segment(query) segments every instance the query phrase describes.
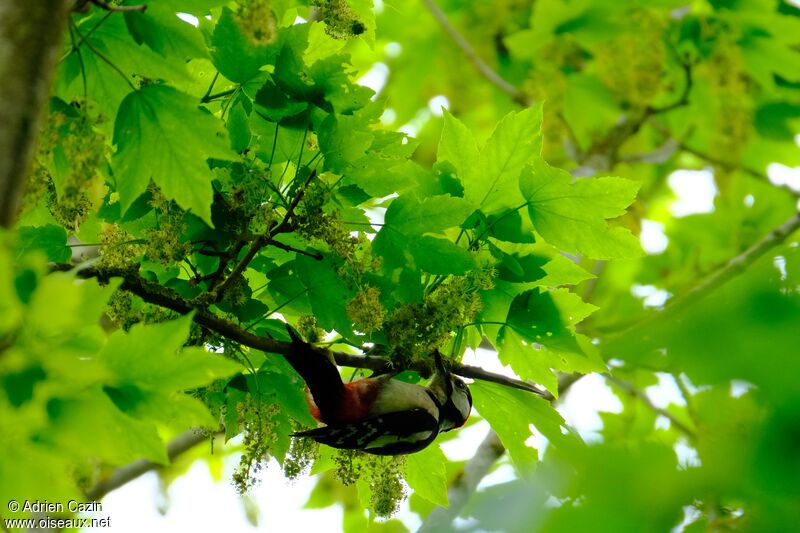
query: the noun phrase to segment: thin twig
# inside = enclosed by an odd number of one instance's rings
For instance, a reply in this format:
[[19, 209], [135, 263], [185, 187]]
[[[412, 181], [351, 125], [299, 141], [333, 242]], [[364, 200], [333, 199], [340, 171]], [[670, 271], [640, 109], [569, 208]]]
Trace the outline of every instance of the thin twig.
[[209, 98], [214, 87], [219, 77], [219, 71], [216, 71], [205, 94], [203, 96], [200, 101], [202, 103], [206, 102]]
[[741, 254], [733, 258], [723, 267], [715, 271], [700, 283], [671, 302], [664, 311], [674, 312], [703, 297], [745, 270], [767, 252], [781, 244], [792, 234], [800, 228], [800, 213], [796, 213], [785, 223], [769, 232], [766, 236]]
[[310, 257], [317, 260], [323, 260], [323, 255], [319, 252], [311, 252], [304, 250], [298, 249], [280, 242], [273, 239], [270, 239], [266, 244], [286, 251], [293, 252]]
[[777, 188], [783, 189], [787, 191], [796, 198], [800, 198], [800, 191], [797, 191], [785, 185], [778, 185], [771, 182], [767, 174], [742, 165], [721, 159], [696, 149], [683, 142], [677, 145], [683, 151], [693, 155], [715, 166], [717, 166], [729, 172], [734, 171], [739, 171], [752, 177], [775, 186]]
[[84, 43], [86, 39], [90, 38], [95, 32], [112, 14], [112, 12], [107, 12], [94, 26], [79, 39], [78, 43], [73, 46], [66, 54], [59, 58], [58, 63], [59, 65], [69, 57], [72, 53], [77, 51], [79, 46]]
[[539, 388], [533, 384], [504, 376], [505, 375], [491, 373], [479, 367], [468, 365], [453, 365], [448, 369], [454, 373], [467, 378], [492, 382], [532, 393], [548, 399], [549, 393]]
[[[778, 185], [771, 182], [769, 177], [765, 172], [761, 172], [752, 168], [744, 166], [737, 162], [728, 161], [704, 152], [689, 145], [687, 141], [680, 141], [669, 138], [664, 146], [654, 151], [651, 155], [663, 150], [665, 151], [671, 149], [673, 152], [679, 149], [696, 157], [714, 166], [719, 167], [728, 172], [738, 171], [764, 182], [772, 185], [780, 189], [784, 189], [796, 198], [800, 198], [800, 191], [797, 191], [785, 185]], [[652, 127], [666, 136], [670, 136], [671, 133], [667, 127], [657, 122], [651, 122]], [[638, 161], [651, 162], [646, 156], [638, 156]], [[637, 158], [633, 157], [625, 161], [637, 162]]]
[[684, 78], [684, 87], [682, 93], [676, 101], [670, 104], [660, 107], [647, 106], [645, 113], [647, 118], [654, 115], [666, 113], [678, 108], [688, 105], [690, 92], [693, 86], [693, 80], [692, 65], [687, 62], [681, 62], [681, 67], [683, 68]]
[[258, 236], [253, 240], [250, 247], [242, 259], [222, 282], [210, 291], [214, 296], [216, 301], [220, 301], [224, 295], [224, 292], [231, 286], [238, 276], [242, 274], [258, 252], [267, 244], [272, 241], [273, 236], [292, 230], [291, 220], [294, 216], [294, 211], [304, 195], [305, 190], [311, 181], [315, 177], [316, 172], [312, 171], [304, 183], [298, 190], [283, 219], [280, 223], [270, 229], [265, 233]]
[[241, 274], [245, 271], [247, 267], [268, 240], [267, 235], [259, 235], [254, 239], [245, 255], [228, 275], [216, 287], [212, 288], [209, 292], [214, 295], [214, 301], [218, 302], [222, 300], [224, 294], [233, 284]]
[[781, 244], [796, 231], [800, 228], [800, 213], [796, 213], [785, 223], [769, 232], [766, 236], [739, 255], [731, 259], [723, 266], [710, 274], [700, 282], [681, 295], [669, 301], [661, 311], [656, 311], [616, 331], [607, 334], [604, 338], [604, 343], [615, 342], [620, 338], [635, 334], [643, 327], [657, 321], [662, 321], [667, 317], [673, 315], [695, 302], [701, 299], [744, 271], [766, 253]]
[[[148, 472], [164, 466], [148, 460], [141, 459], [114, 470], [110, 475], [87, 490], [85, 494], [87, 500], [96, 501], [102, 499], [105, 495]], [[170, 462], [195, 446], [209, 439], [209, 435], [197, 430], [190, 430], [175, 438], [167, 446], [167, 455]]]
[[205, 96], [201, 99], [201, 103], [207, 103], [219, 98], [229, 96], [231, 95], [239, 89], [238, 87], [226, 90], [214, 94], [210, 94]]
[[527, 107], [531, 105], [531, 103], [526, 95], [503, 78], [488, 65], [476, 52], [472, 46], [455, 28], [450, 22], [446, 15], [433, 0], [422, 0], [427, 8], [443, 29], [478, 71], [490, 82], [502, 91], [507, 94], [517, 103], [522, 106]]
[[686, 404], [687, 413], [692, 421], [697, 425], [699, 419], [695, 409], [692, 395], [679, 375], [671, 374], [672, 378], [679, 390]]
[[630, 395], [635, 397], [650, 409], [659, 415], [663, 416], [669, 420], [673, 427], [688, 437], [692, 441], [696, 441], [697, 435], [695, 431], [687, 426], [671, 413], [666, 410], [655, 405], [649, 397], [642, 391], [638, 389], [628, 382], [604, 373], [603, 377], [609, 382], [615, 385]]
[[81, 33], [76, 24], [72, 23], [72, 27], [77, 35], [79, 36], [81, 43], [86, 45], [97, 57], [107, 64], [124, 79], [133, 91], [137, 90], [136, 86], [132, 82], [126, 73], [123, 71], [101, 52], [94, 47], [82, 33]]
[[604, 329], [603, 344], [612, 344], [623, 338], [636, 334], [644, 327], [674, 314], [708, 295], [745, 270], [762, 256], [774, 248], [781, 245], [789, 236], [800, 228], [800, 213], [796, 213], [790, 219], [771, 231], [762, 239], [740, 254], [733, 258], [681, 295], [668, 301], [664, 308], [659, 311], [655, 311], [638, 319], [623, 325]]
[[663, 163], [670, 159], [678, 150], [680, 147], [678, 142], [674, 139], [670, 138], [659, 147], [649, 152], [625, 156], [621, 156], [618, 160], [627, 163], [643, 163], [658, 164]]
[[[603, 148], [603, 154], [607, 163], [605, 171], [613, 168], [620, 160], [619, 152], [626, 143], [640, 131], [643, 126], [656, 116], [664, 114], [689, 104], [689, 97], [693, 84], [692, 67], [689, 63], [681, 62], [685, 78], [684, 88], [676, 101], [661, 107], [646, 106], [635, 120], [626, 118], [609, 131], [607, 135], [599, 142], [595, 146]], [[601, 155], [590, 147], [587, 154]]]
[[82, 81], [83, 93], [84, 101], [88, 101], [88, 88], [85, 64], [79, 47], [78, 46], [76, 41], [74, 28], [70, 25], [69, 31], [70, 39], [72, 44], [72, 48], [75, 52], [77, 56], [81, 74]]

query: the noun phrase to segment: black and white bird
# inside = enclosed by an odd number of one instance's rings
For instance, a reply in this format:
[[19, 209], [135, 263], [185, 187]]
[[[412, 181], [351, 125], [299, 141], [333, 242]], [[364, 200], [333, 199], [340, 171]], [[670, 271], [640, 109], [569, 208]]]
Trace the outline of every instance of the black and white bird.
[[344, 383], [330, 353], [304, 342], [291, 328], [287, 328], [292, 339], [293, 348], [286, 358], [307, 384], [307, 398], [312, 416], [326, 426], [296, 433], [292, 436], [306, 437], [335, 448], [360, 450], [377, 455], [399, 455], [417, 452], [428, 446], [439, 434], [463, 426], [471, 413], [472, 399], [467, 383], [447, 371], [439, 353], [435, 353], [436, 371], [427, 387], [395, 380], [390, 373]]

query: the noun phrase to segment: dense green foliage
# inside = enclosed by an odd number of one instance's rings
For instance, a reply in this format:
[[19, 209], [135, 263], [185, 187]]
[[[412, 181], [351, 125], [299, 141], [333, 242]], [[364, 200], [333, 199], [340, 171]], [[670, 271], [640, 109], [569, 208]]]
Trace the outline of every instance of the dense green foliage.
[[[476, 410], [499, 435], [518, 479], [477, 491], [461, 513], [485, 529], [516, 531], [665, 531], [683, 522], [687, 531], [720, 530], [776, 531], [800, 522], [800, 350], [800, 265], [794, 222], [771, 234], [796, 214], [798, 194], [767, 179], [768, 164], [800, 165], [795, 139], [800, 115], [800, 9], [776, 0], [731, 0], [442, 2], [443, 13], [474, 49], [455, 44], [422, 2], [372, 3], [364, 0], [153, 0], [146, 11], [110, 12], [95, 7], [73, 15], [18, 225], [0, 237], [0, 501], [79, 497], [121, 465], [142, 457], [167, 465], [166, 442], [190, 428], [203, 428], [219, 441], [215, 454], [243, 453], [234, 481], [240, 491], [250, 488], [271, 456], [289, 476], [324, 472], [310, 505], [346, 504], [345, 528], [364, 531], [366, 521], [391, 515], [409, 484], [412, 508], [423, 520], [435, 505], [445, 505], [459, 464], [448, 463], [438, 444], [403, 460], [333, 452], [287, 436], [311, 424], [300, 379], [279, 355], [255, 349], [253, 337], [283, 345], [287, 320], [306, 337], [337, 351], [385, 356], [399, 368], [423, 370], [437, 348], [453, 362], [487, 340], [516, 375], [559, 398], [559, 377], [601, 373], [623, 406], [620, 413], [603, 413], [599, 441], [588, 443], [564, 422], [556, 401], [479, 379], [472, 386]], [[676, 169], [710, 169], [717, 191], [711, 212], [677, 217], [668, 178]], [[644, 389], [659, 382], [675, 383], [683, 399], [662, 409], [653, 405]], [[638, 237], [644, 220], [664, 226], [665, 249], [644, 253]], [[390, 73], [378, 95], [355, 80], [381, 71]], [[475, 54], [510, 85], [505, 90], [470, 64]], [[666, 304], [647, 307], [636, 289], [664, 290]], [[532, 424], [548, 444], [538, 451], [527, 444]], [[395, 518], [372, 527], [403, 529]], [[225, 441], [242, 434], [242, 445], [222, 445]]]

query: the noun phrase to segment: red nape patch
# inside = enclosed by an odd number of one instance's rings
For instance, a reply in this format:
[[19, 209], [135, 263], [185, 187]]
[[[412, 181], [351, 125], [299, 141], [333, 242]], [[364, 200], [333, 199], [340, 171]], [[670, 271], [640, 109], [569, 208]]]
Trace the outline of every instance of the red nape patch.
[[344, 384], [344, 393], [337, 411], [337, 423], [349, 423], [361, 420], [368, 414], [378, 393], [378, 384], [374, 379], [368, 378], [367, 378]]

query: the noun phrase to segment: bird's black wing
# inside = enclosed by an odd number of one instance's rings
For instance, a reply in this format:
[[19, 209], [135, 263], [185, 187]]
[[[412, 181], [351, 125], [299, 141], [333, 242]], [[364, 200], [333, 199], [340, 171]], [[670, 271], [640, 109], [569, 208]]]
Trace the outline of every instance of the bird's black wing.
[[426, 410], [422, 408], [384, 414], [353, 423], [327, 426], [293, 434], [293, 436], [308, 437], [334, 448], [347, 449], [359, 449], [371, 454], [382, 455], [399, 455], [417, 452], [428, 446], [437, 436], [439, 427], [437, 419]]

